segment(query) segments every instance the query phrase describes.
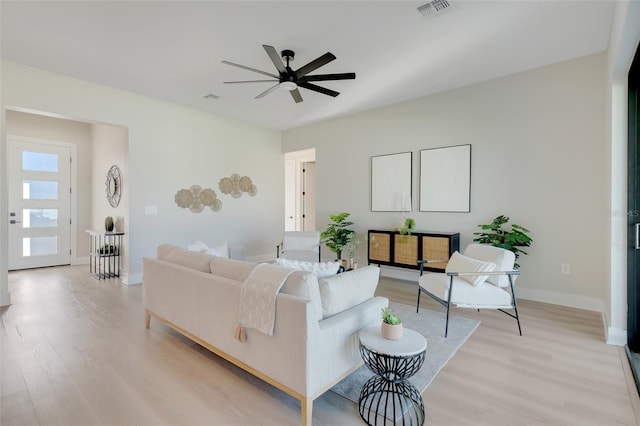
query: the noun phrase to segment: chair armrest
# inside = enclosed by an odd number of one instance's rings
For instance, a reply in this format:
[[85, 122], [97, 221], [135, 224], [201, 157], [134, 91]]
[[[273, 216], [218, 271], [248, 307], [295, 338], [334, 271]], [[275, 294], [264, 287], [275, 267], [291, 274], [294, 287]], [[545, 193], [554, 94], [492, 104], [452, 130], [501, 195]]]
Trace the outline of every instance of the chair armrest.
[[520, 275], [520, 271], [518, 270], [513, 270], [511, 271], [503, 271], [481, 272], [447, 272], [446, 274], [449, 276], [464, 276], [487, 275]]
[[421, 259], [423, 260], [418, 260], [418, 264], [420, 268], [420, 276], [423, 275], [424, 267], [425, 264], [432, 263], [445, 263], [449, 261], [445, 260], [439, 260], [425, 259]]

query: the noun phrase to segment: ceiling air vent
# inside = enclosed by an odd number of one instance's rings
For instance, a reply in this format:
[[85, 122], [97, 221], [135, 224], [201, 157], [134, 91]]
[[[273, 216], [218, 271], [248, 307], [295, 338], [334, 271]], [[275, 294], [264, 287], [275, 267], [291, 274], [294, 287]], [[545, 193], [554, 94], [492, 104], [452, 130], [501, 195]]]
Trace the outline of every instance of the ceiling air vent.
[[417, 8], [419, 12], [423, 15], [428, 18], [436, 17], [449, 12], [455, 9], [453, 2], [448, 0], [433, 0], [433, 1], [426, 3], [422, 5]]

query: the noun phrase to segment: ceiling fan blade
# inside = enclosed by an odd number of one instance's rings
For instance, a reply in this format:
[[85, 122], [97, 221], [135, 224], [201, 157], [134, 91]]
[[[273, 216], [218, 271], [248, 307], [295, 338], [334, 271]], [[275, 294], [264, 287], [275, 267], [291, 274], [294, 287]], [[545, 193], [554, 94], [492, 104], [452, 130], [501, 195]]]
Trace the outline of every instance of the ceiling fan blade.
[[263, 71], [249, 67], [231, 62], [227, 61], [220, 61], [225, 64], [230, 65], [241, 68], [247, 70], [255, 72], [275, 78], [275, 79], [279, 79], [279, 76]]
[[271, 80], [256, 80], [238, 81], [227, 81], [223, 82], [223, 84], [227, 84], [246, 83], [253, 83], [266, 82], [270, 82], [279, 81], [277, 80], [269, 79]]
[[304, 82], [313, 81], [319, 81], [338, 80], [355, 79], [356, 77], [355, 73], [340, 73], [338, 74], [334, 74], [312, 75], [308, 75], [301, 78], [300, 81]]
[[324, 65], [336, 59], [336, 57], [332, 53], [328, 52], [307, 64], [295, 71], [296, 77], [299, 79], [307, 74]]
[[301, 87], [327, 95], [334, 97], [338, 96], [341, 93], [322, 87], [309, 83], [298, 83], [298, 86]]
[[257, 99], [261, 98], [278, 89], [280, 83], [278, 81], [278, 83], [273, 86], [272, 86], [263, 92], [259, 94], [254, 98]]
[[296, 103], [299, 103], [303, 101], [302, 97], [298, 89], [297, 88], [291, 91], [290, 90], [291, 95]]
[[286, 73], [286, 69], [280, 56], [273, 46], [265, 45], [263, 45], [263, 47], [273, 63], [280, 74], [285, 73]]

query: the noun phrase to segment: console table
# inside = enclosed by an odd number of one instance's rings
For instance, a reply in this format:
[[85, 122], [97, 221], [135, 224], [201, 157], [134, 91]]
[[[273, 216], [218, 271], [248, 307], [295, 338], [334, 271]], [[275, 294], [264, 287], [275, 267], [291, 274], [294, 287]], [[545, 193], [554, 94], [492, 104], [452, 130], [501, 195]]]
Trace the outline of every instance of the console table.
[[94, 278], [101, 279], [116, 277], [120, 277], [120, 269], [121, 265], [120, 254], [124, 232], [111, 232], [103, 233], [87, 230], [86, 232], [90, 234], [91, 239], [90, 250], [90, 273]]
[[402, 235], [396, 230], [368, 230], [368, 263], [380, 265], [419, 269], [418, 260], [443, 260], [443, 262], [425, 264], [425, 270], [435, 272], [444, 272], [449, 258], [455, 251], [459, 251], [460, 233], [415, 231], [408, 235]]

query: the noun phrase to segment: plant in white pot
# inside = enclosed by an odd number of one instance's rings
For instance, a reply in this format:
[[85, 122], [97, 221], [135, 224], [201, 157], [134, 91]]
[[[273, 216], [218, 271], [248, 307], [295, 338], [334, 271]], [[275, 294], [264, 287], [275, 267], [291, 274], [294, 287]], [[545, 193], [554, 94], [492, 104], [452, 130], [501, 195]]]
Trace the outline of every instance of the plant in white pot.
[[401, 320], [397, 317], [389, 307], [382, 308], [382, 319], [381, 332], [383, 337], [390, 340], [397, 340], [401, 338], [403, 333], [403, 328]]

